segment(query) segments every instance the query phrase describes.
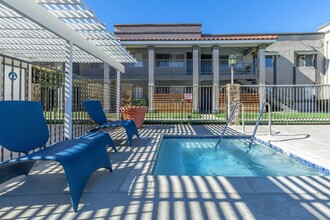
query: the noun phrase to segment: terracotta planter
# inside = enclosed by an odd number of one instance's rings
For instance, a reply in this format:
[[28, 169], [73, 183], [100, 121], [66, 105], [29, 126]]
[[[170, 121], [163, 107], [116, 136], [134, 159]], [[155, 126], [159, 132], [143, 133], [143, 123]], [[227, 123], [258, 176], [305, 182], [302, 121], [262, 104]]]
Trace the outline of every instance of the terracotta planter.
[[145, 113], [147, 112], [148, 108], [149, 107], [143, 106], [139, 107], [122, 107], [121, 109], [122, 119], [125, 120], [133, 120], [136, 124], [137, 128], [142, 128], [144, 123]]

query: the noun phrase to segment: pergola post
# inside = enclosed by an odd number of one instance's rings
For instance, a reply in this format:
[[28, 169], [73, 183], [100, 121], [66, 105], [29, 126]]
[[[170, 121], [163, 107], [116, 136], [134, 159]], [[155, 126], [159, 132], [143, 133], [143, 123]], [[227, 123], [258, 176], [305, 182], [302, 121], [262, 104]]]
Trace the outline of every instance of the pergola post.
[[110, 74], [110, 66], [106, 63], [104, 63], [104, 78], [103, 95], [103, 104], [105, 112], [109, 112], [110, 108]]
[[65, 99], [64, 106], [64, 135], [66, 139], [71, 139], [72, 137], [72, 100], [73, 102], [72, 95], [72, 91], [73, 73], [72, 69], [73, 51], [73, 44], [70, 40], [66, 42], [65, 61], [65, 73], [64, 94], [64, 101]]
[[[0, 76], [0, 100], [4, 100], [5, 99], [4, 96], [3, 79], [3, 76], [1, 75]], [[5, 59], [4, 57], [0, 57], [0, 72], [4, 72], [2, 74], [4, 74]]]
[[120, 78], [121, 78], [120, 74], [121, 74], [119, 70], [117, 70], [116, 75], [116, 116], [117, 120], [120, 120], [120, 108], [121, 106], [120, 107], [121, 101], [121, 95]]
[[32, 65], [30, 64], [28, 64], [27, 68], [28, 74], [27, 72], [28, 81], [27, 79], [28, 85], [28, 93], [27, 100], [31, 101], [32, 99], [32, 85], [33, 87], [32, 80]]

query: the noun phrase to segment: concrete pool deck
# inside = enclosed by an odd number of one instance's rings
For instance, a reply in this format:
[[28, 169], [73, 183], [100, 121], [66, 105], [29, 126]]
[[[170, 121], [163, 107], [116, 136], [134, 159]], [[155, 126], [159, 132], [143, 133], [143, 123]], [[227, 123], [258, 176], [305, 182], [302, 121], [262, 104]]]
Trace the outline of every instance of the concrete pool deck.
[[[149, 125], [140, 130], [141, 139], [134, 139], [134, 149], [128, 148], [122, 130], [112, 131], [112, 135], [119, 148], [119, 152], [115, 152], [109, 149], [109, 155], [114, 169], [113, 173], [100, 169], [92, 176], [87, 185], [81, 200], [78, 213], [74, 213], [71, 206], [64, 172], [58, 164], [50, 162], [39, 162], [28, 177], [22, 176], [0, 185], [0, 219], [43, 219], [47, 218], [56, 219], [155, 219], [330, 219], [330, 177], [242, 177], [156, 176], [151, 175], [157, 154], [157, 143], [161, 142], [161, 134], [182, 135], [219, 135], [223, 126], [217, 125]], [[330, 143], [330, 125], [311, 125], [307, 126], [300, 125], [296, 126], [273, 126], [274, 136], [268, 136], [265, 127], [261, 126], [258, 135], [259, 139], [274, 141], [276, 145], [293, 151], [297, 154], [304, 154], [306, 159], [316, 160], [329, 167]], [[229, 131], [230, 135], [241, 131], [241, 127], [233, 127]], [[254, 127], [247, 127], [248, 132]]]
[[[268, 142], [281, 148], [291, 153], [301, 157], [330, 170], [330, 156], [325, 156], [330, 154], [330, 125], [276, 125], [272, 127], [272, 135], [268, 135], [268, 126], [259, 126], [257, 137], [262, 140]], [[251, 134], [253, 130], [254, 126], [247, 126], [246, 129], [247, 134]], [[241, 128], [237, 126], [233, 127], [233, 129], [237, 130], [241, 130]]]

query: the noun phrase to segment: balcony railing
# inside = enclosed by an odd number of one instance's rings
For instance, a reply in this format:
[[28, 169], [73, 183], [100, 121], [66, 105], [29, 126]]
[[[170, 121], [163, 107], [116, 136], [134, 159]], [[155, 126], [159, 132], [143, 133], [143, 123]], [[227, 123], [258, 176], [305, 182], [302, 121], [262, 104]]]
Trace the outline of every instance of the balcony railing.
[[173, 60], [167, 59], [156, 59], [155, 62], [155, 67], [158, 68], [168, 68], [166, 67], [175, 68], [184, 68], [185, 66], [185, 60], [181, 59], [183, 60], [177, 59]]
[[[237, 74], [257, 74], [257, 64], [256, 60], [252, 61], [244, 61], [246, 62], [241, 61], [237, 61], [237, 62], [234, 66], [234, 73]], [[219, 66], [220, 70], [219, 70], [221, 75], [221, 73], [225, 73], [229, 74], [231, 72], [231, 68], [229, 64], [229, 60], [227, 59], [220, 59]]]
[[[176, 69], [180, 69], [180, 72], [184, 72], [188, 75], [192, 75], [193, 71], [193, 59], [178, 59], [174, 60], [166, 59], [155, 59], [155, 73], [157, 74], [158, 71], [164, 72], [167, 69], [175, 68]], [[238, 61], [234, 67], [234, 74], [257, 74], [257, 60], [252, 60], [250, 61]], [[199, 69], [200, 75], [213, 75], [213, 64], [212, 59], [200, 59], [199, 64], [200, 68]], [[144, 60], [136, 63], [126, 64], [127, 69], [127, 73], [135, 73], [135, 71], [142, 71], [143, 68], [148, 70], [148, 60]], [[229, 64], [228, 59], [219, 59], [219, 70], [220, 74], [230, 74], [231, 68]]]
[[[212, 75], [212, 60], [210, 59], [201, 59], [200, 62], [200, 75]], [[193, 71], [193, 61], [192, 59], [188, 59], [186, 62], [187, 64], [187, 75], [192, 75]]]
[[126, 67], [131, 68], [139, 68], [144, 67], [144, 62], [142, 61], [138, 61], [135, 63], [129, 63], [125, 64]]
[[200, 62], [200, 74], [203, 75], [212, 75], [212, 60], [210, 59], [201, 59]]
[[187, 59], [186, 61], [187, 65], [186, 69], [187, 71], [187, 75], [192, 75], [193, 73], [193, 60], [191, 59]]

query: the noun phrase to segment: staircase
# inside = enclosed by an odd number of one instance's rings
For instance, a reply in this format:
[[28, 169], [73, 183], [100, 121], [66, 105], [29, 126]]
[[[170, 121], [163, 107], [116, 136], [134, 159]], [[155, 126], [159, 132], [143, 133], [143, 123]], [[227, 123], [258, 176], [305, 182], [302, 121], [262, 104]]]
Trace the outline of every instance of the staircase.
[[267, 102], [272, 104], [272, 106], [276, 109], [280, 109], [285, 112], [289, 112], [296, 111], [294, 107], [290, 105], [290, 103], [285, 102], [285, 99], [277, 98], [280, 97], [285, 97], [288, 95], [281, 90], [279, 90], [279, 94], [274, 94], [273, 89], [274, 88], [266, 87], [266, 98]]

